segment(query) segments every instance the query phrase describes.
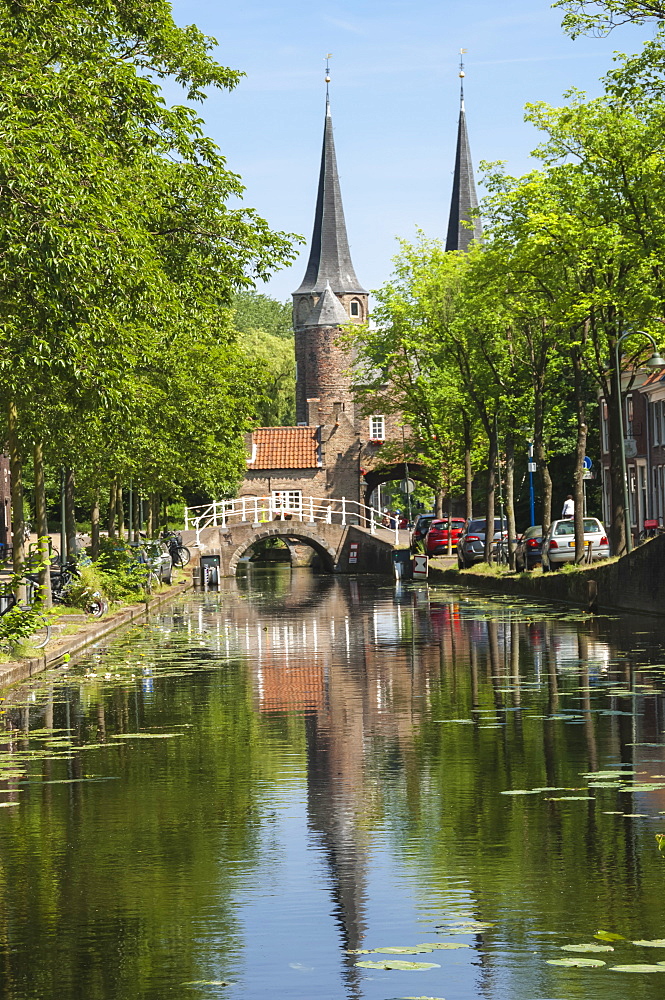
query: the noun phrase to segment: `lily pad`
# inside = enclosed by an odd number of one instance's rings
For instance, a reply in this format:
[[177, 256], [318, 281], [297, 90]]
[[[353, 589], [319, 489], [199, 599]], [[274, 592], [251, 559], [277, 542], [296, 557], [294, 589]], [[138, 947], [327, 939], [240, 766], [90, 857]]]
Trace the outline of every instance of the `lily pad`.
[[614, 941], [620, 941], [625, 940], [625, 937], [619, 934], [601, 929], [593, 935], [596, 939], [607, 942]]
[[185, 735], [181, 733], [130, 733], [126, 734], [112, 734], [112, 739], [162, 739], [175, 737]]
[[424, 944], [420, 946], [424, 949], [433, 950], [452, 950], [465, 948], [469, 948], [471, 946], [465, 943], [449, 942], [437, 942], [439, 943]]
[[581, 958], [559, 959], [547, 960], [547, 964], [555, 966], [573, 968], [579, 967], [582, 968], [597, 968], [605, 966], [606, 962], [596, 959], [589, 959], [579, 957]]
[[651, 965], [642, 963], [643, 964], [629, 964], [610, 967], [610, 971], [617, 971], [631, 973], [665, 973], [665, 965], [659, 965], [655, 964]]
[[546, 798], [546, 801], [560, 802], [571, 801], [595, 801], [594, 796], [563, 796], [559, 797], [552, 797]]
[[658, 947], [665, 948], [665, 939], [655, 939], [651, 940], [636, 940], [632, 942], [635, 945], [645, 947]]
[[377, 969], [411, 971], [422, 971], [434, 968], [440, 968], [440, 965], [434, 963], [414, 962], [402, 961], [394, 959], [387, 959], [383, 961], [364, 961], [355, 963], [356, 967], [364, 968]]
[[220, 980], [200, 980], [196, 981], [189, 981], [181, 983], [182, 986], [214, 985], [217, 986], [227, 986], [231, 985], [229, 982]]
[[572, 944], [561, 946], [561, 950], [580, 953], [607, 952], [614, 951], [614, 947], [610, 945], [604, 944], [587, 943], [585, 944]]
[[504, 790], [499, 794], [506, 795], [526, 795], [537, 794], [538, 790], [534, 789], [520, 789], [516, 790]]
[[366, 953], [391, 954], [418, 954], [431, 952], [434, 946], [427, 945], [405, 946], [396, 946], [380, 947], [371, 949]]

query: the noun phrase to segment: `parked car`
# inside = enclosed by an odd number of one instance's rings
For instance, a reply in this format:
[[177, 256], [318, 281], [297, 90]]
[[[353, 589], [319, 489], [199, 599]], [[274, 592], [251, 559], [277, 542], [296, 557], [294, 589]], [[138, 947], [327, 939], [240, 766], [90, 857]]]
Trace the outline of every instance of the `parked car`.
[[[575, 551], [574, 524], [573, 519], [553, 521], [547, 534], [543, 540], [542, 547], [544, 569], [555, 570], [565, 563], [575, 561]], [[608, 539], [605, 529], [599, 520], [595, 518], [584, 518], [584, 544], [591, 547], [591, 557], [593, 561], [609, 558], [610, 550]]]
[[536, 525], [527, 529], [518, 540], [515, 551], [515, 565], [518, 572], [527, 571], [541, 565], [542, 557], [542, 525]]
[[424, 540], [427, 533], [432, 522], [436, 517], [435, 513], [422, 513], [418, 515], [415, 523], [411, 539], [412, 545], [413, 545]]
[[[472, 519], [468, 521], [458, 539], [457, 550], [458, 568], [467, 568], [473, 564], [484, 560], [485, 535], [486, 531], [486, 519]], [[494, 524], [493, 541], [500, 542], [507, 534], [507, 522], [505, 518], [495, 517]]]
[[[440, 554], [446, 554], [448, 550], [448, 518], [443, 519], [434, 519], [430, 522], [430, 526], [425, 539], [425, 547], [428, 557]], [[450, 519], [450, 530], [452, 551], [456, 550], [459, 537], [465, 525], [465, 518], [454, 517]]]

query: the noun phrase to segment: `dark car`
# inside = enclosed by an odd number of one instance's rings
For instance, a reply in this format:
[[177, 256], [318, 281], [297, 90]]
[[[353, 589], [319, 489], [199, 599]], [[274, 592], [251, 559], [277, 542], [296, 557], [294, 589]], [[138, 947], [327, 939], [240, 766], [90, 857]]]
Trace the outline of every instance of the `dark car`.
[[433, 513], [425, 513], [423, 514], [419, 514], [416, 520], [411, 539], [413, 545], [424, 540], [432, 522], [437, 516]]
[[541, 565], [542, 555], [542, 525], [536, 525], [527, 529], [518, 541], [515, 550], [515, 567], [518, 572], [522, 572], [531, 570], [536, 567]]
[[[432, 556], [440, 554], [446, 554], [448, 550], [448, 518], [442, 519], [434, 519], [430, 522], [430, 526], [426, 536], [425, 543], [426, 552], [428, 556]], [[464, 518], [459, 518], [455, 517], [450, 519], [451, 547], [453, 552], [456, 550], [458, 539], [464, 527], [465, 522]]]
[[[486, 524], [486, 519], [472, 519], [468, 521], [458, 539], [457, 550], [458, 567], [462, 569], [470, 566], [475, 563], [484, 561], [484, 555]], [[493, 541], [498, 542], [507, 534], [507, 522], [496, 516], [494, 523]]]

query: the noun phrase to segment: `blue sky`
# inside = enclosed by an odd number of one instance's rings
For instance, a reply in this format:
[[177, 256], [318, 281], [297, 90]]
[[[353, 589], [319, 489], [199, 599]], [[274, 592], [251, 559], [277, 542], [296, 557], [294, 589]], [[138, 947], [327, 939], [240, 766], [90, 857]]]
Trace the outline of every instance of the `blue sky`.
[[[350, 0], [346, 3], [293, 0], [271, 3], [249, 0], [223, 4], [214, 0], [177, 0], [172, 4], [178, 24], [194, 23], [218, 40], [217, 59], [247, 75], [232, 94], [214, 92], [200, 109], [208, 130], [246, 186], [245, 203], [258, 211], [276, 229], [300, 234], [310, 241], [323, 126], [325, 53], [333, 53], [331, 96], [339, 170], [353, 260], [358, 278], [370, 290], [388, 280], [397, 237], [412, 238], [418, 226], [430, 237], [445, 237], [459, 106], [458, 51], [466, 47], [466, 107], [473, 160], [504, 160], [510, 173], [523, 174], [533, 165], [529, 155], [538, 140], [537, 132], [522, 121], [525, 103], [542, 100], [556, 105], [570, 86], [598, 94], [600, 77], [611, 65], [613, 51], [636, 51], [653, 28], [621, 27], [607, 39], [583, 38], [572, 42], [560, 29], [560, 12], [551, 10], [546, 0], [507, 0], [503, 2], [450, 0]], [[278, 273], [264, 290], [284, 301], [299, 284], [306, 266], [306, 247], [293, 268]]]

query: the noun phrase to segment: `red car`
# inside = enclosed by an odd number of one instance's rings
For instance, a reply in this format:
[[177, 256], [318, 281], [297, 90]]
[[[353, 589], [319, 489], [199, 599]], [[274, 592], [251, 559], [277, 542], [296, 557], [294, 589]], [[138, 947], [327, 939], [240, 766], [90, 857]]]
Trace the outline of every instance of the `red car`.
[[[448, 550], [448, 519], [433, 519], [425, 540], [426, 552], [429, 557], [436, 555], [446, 554]], [[465, 519], [454, 517], [450, 519], [451, 529], [451, 551], [455, 553], [458, 538], [465, 524]]]

